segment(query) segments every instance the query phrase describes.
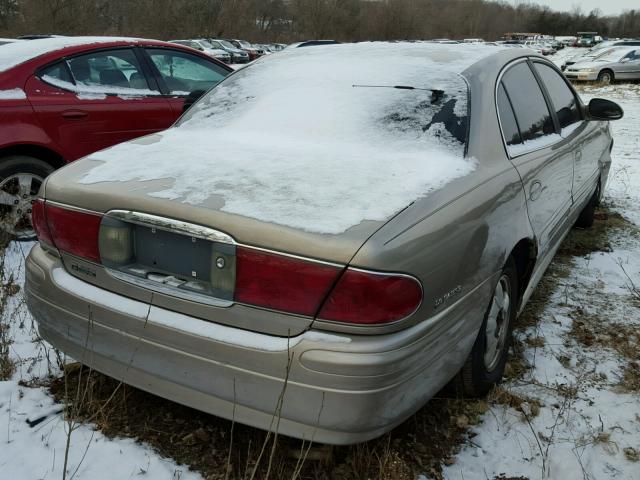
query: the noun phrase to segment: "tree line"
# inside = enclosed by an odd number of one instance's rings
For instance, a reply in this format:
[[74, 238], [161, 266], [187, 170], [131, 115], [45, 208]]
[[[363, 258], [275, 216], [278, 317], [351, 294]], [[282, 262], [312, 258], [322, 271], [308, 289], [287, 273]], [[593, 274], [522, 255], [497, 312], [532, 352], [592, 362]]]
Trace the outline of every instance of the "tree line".
[[333, 39], [344, 41], [387, 40], [478, 37], [493, 41], [507, 32], [530, 32], [554, 35], [573, 35], [578, 31], [597, 31], [603, 36], [640, 37], [640, 10], [627, 10], [617, 16], [605, 16], [598, 10], [584, 12], [578, 7], [569, 12], [560, 12], [526, 1], [520, 1], [515, 4], [498, 1], [475, 0], [97, 0], [0, 0], [0, 38], [30, 34], [96, 35], [121, 35], [163, 39], [206, 37], [230, 37], [258, 41], [289, 42], [306, 39]]

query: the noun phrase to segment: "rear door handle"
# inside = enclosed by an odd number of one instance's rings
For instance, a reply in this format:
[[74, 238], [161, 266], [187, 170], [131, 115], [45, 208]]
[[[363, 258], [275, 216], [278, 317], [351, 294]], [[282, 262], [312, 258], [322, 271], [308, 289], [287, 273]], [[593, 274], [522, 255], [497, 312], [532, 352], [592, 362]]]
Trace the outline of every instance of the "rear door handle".
[[579, 150], [575, 152], [575, 159], [578, 163], [579, 162], [582, 160], [582, 152], [583, 151]]
[[69, 110], [61, 113], [61, 117], [68, 119], [79, 119], [84, 118], [88, 116], [88, 113], [84, 111], [78, 110]]

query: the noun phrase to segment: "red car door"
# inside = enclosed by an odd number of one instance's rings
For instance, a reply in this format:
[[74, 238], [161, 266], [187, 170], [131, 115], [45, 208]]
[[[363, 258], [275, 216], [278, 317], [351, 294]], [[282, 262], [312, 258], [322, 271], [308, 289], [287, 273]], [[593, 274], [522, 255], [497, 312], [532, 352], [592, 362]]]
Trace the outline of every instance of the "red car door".
[[57, 143], [66, 161], [71, 161], [101, 149], [141, 136], [165, 129], [172, 125], [179, 115], [159, 90], [154, 78], [145, 71], [144, 61], [133, 47], [96, 50], [60, 60], [41, 69], [26, 82], [25, 90], [40, 122], [53, 141]]
[[145, 49], [150, 61], [150, 66], [154, 71], [160, 89], [166, 96], [177, 116], [181, 115], [186, 97], [193, 92], [200, 91], [204, 93], [229, 75], [232, 69], [213, 60], [182, 50], [160, 47], [146, 47]]

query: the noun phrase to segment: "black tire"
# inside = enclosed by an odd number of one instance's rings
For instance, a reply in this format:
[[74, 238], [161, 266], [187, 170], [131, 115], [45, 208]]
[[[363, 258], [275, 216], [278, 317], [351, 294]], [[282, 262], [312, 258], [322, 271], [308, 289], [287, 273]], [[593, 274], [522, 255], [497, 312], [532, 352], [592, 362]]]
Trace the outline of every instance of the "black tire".
[[595, 210], [599, 203], [600, 193], [600, 188], [599, 184], [593, 195], [587, 204], [583, 209], [579, 215], [574, 225], [576, 227], [586, 229], [592, 227], [595, 219]]
[[600, 83], [605, 84], [609, 84], [614, 82], [615, 78], [613, 71], [606, 69], [607, 70], [602, 70], [598, 75], [597, 81]]
[[[511, 340], [513, 328], [516, 319], [518, 303], [518, 281], [516, 264], [512, 257], [509, 257], [496, 286], [483, 320], [481, 327], [471, 352], [455, 381], [456, 389], [459, 393], [474, 397], [484, 396], [491, 388], [502, 380]], [[496, 354], [495, 359], [487, 365], [486, 356], [489, 352], [487, 348], [487, 330], [489, 317], [497, 307], [494, 303], [500, 288], [509, 292], [509, 304], [508, 313], [502, 316], [502, 321], [508, 322], [504, 327], [504, 341], [495, 350]], [[507, 289], [505, 286], [504, 279], [506, 279]]]
[[[0, 206], [0, 226], [3, 236], [20, 241], [29, 241], [36, 238], [31, 226], [31, 202], [36, 196], [43, 181], [54, 169], [51, 165], [39, 159], [27, 156], [16, 155], [6, 157], [0, 160], [0, 186], [3, 202]], [[23, 175], [32, 179], [29, 186], [25, 191], [19, 188], [19, 175]], [[14, 205], [8, 205], [7, 200], [10, 196], [15, 198]]]

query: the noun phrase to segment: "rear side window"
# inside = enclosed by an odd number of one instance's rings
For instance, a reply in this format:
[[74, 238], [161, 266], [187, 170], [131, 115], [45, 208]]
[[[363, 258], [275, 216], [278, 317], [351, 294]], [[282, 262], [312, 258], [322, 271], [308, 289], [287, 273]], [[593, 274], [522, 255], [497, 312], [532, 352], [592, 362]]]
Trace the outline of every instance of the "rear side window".
[[510, 101], [502, 84], [500, 84], [498, 88], [497, 104], [503, 132], [506, 143], [510, 146], [522, 143], [518, 127]]
[[47, 76], [46, 77], [50, 78], [64, 82], [71, 83], [73, 82], [68, 70], [63, 62], [58, 62], [54, 64], [47, 67], [40, 72], [41, 77]]
[[625, 56], [625, 59], [636, 62], [640, 60], [640, 50], [636, 50], [631, 52]]
[[558, 119], [561, 128], [565, 128], [575, 123], [582, 121], [582, 117], [580, 112], [577, 98], [566, 83], [562, 76], [552, 68], [550, 66], [536, 62], [534, 65], [536, 70], [540, 76], [546, 87]]
[[[541, 89], [527, 62], [521, 62], [512, 67], [503, 75], [502, 86], [511, 102], [519, 130], [522, 143], [518, 145], [514, 145], [509, 148], [509, 154], [517, 155], [547, 146], [561, 138], [555, 133], [555, 125]], [[501, 124], [506, 143], [510, 142], [505, 129], [505, 124]]]
[[132, 49], [119, 49], [110, 51], [100, 51], [78, 56], [67, 61], [77, 85], [96, 88], [101, 91], [114, 92], [133, 90], [149, 91], [149, 86], [141, 67]]

